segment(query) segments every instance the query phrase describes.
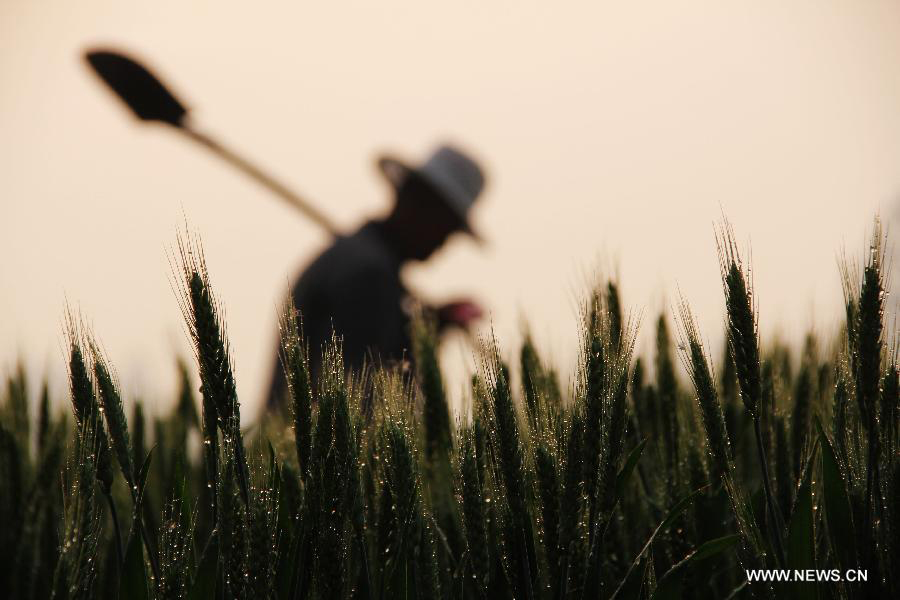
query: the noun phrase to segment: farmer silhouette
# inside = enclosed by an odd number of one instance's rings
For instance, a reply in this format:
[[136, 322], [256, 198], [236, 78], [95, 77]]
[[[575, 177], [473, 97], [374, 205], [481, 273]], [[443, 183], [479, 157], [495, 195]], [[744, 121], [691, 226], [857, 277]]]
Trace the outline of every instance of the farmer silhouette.
[[[474, 160], [456, 148], [445, 146], [439, 148], [420, 166], [412, 167], [391, 156], [378, 159], [378, 167], [393, 188], [394, 204], [388, 215], [364, 223], [356, 232], [339, 237], [306, 268], [291, 291], [295, 307], [300, 311], [313, 380], [318, 378], [321, 349], [331, 338], [332, 330], [342, 338], [344, 362], [348, 369], [360, 370], [366, 362], [389, 365], [410, 357], [410, 318], [414, 303], [401, 277], [401, 270], [409, 261], [427, 261], [455, 232], [464, 232], [481, 241], [469, 224], [468, 213], [484, 187], [484, 174]], [[436, 318], [439, 331], [454, 326], [466, 328], [483, 314], [481, 308], [470, 300], [464, 299], [433, 307], [422, 307]], [[277, 360], [268, 402], [277, 405], [283, 401], [287, 389], [281, 362]]]

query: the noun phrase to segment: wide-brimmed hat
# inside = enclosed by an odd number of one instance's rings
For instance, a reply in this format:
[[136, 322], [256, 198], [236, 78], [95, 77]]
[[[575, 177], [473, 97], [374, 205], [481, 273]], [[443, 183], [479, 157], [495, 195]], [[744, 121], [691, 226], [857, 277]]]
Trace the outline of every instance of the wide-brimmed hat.
[[475, 161], [461, 151], [448, 145], [444, 145], [436, 149], [424, 163], [417, 167], [409, 166], [406, 162], [391, 156], [381, 156], [377, 162], [379, 168], [394, 188], [398, 189], [410, 175], [418, 176], [432, 187], [446, 204], [459, 217], [462, 229], [478, 240], [483, 239], [472, 229], [468, 212], [484, 188], [485, 178], [483, 171]]

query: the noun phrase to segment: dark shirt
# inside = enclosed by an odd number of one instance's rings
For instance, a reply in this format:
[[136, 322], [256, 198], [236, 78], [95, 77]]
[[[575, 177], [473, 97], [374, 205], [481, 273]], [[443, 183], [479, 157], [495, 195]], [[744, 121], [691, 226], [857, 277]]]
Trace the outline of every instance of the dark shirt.
[[[409, 336], [408, 293], [400, 278], [401, 261], [388, 243], [381, 222], [373, 221], [365, 224], [355, 233], [340, 237], [308, 266], [296, 283], [292, 293], [295, 307], [301, 312], [304, 336], [310, 352], [310, 364], [313, 381], [317, 380], [321, 359], [321, 350], [331, 339], [333, 330], [342, 340], [345, 369], [359, 371], [366, 362], [387, 365], [402, 359], [409, 354], [410, 343]], [[278, 360], [270, 390], [269, 405], [281, 402], [286, 389], [282, 367]]]

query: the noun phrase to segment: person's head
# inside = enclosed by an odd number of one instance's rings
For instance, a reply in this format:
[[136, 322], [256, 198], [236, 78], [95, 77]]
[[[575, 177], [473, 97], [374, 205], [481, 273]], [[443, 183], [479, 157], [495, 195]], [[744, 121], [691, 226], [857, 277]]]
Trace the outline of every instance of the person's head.
[[420, 176], [411, 172], [395, 191], [395, 203], [387, 219], [406, 259], [417, 260], [426, 260], [443, 245], [452, 234], [465, 229], [465, 223], [432, 186]]
[[435, 151], [421, 167], [412, 168], [395, 159], [383, 158], [379, 161], [379, 166], [394, 188], [395, 194], [395, 203], [386, 221], [404, 259], [425, 260], [441, 247], [454, 232], [463, 231], [478, 239], [468, 222], [468, 211], [479, 195], [484, 185], [484, 175], [475, 161], [458, 150], [445, 146]]

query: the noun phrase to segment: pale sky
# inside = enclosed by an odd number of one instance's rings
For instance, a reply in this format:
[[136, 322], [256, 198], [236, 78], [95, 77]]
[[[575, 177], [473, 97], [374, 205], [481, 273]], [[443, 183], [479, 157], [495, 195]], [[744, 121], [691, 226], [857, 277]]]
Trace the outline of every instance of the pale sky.
[[[483, 160], [491, 180], [473, 218], [490, 243], [483, 250], [461, 237], [426, 266], [409, 270], [408, 280], [435, 300], [472, 294], [491, 312], [491, 324], [507, 354], [517, 351], [522, 323], [527, 320], [544, 354], [569, 373], [577, 347], [575, 300], [595, 266], [619, 273], [625, 304], [643, 315], [640, 350], [648, 349], [656, 316], [683, 292], [719, 358], [723, 305], [712, 227], [724, 209], [743, 244], [750, 243], [763, 338], [796, 341], [809, 327], [830, 335], [842, 311], [837, 259], [842, 247], [860, 255], [875, 211], [895, 223], [900, 186], [900, 4], [894, 1], [608, 2], [418, 2], [252, 3], [1, 0], [0, 25], [0, 374], [22, 357], [35, 379], [47, 372], [60, 399], [65, 391], [62, 322], [66, 300], [85, 314], [116, 366], [129, 399], [140, 395], [161, 411], [172, 402], [176, 354], [190, 357], [166, 257], [185, 218], [203, 236], [212, 283], [224, 304], [245, 417], [258, 406], [274, 357], [276, 305], [294, 275], [328, 241], [325, 235], [264, 191], [164, 128], [138, 125], [87, 71], [80, 55], [96, 44], [119, 47], [143, 57], [192, 105], [195, 122], [257, 160], [306, 195], [347, 229], [388, 206], [388, 189], [373, 166], [379, 152], [389, 150], [416, 162], [440, 141], [453, 141]], [[458, 339], [443, 349], [452, 393], [461, 390], [472, 352]]]

